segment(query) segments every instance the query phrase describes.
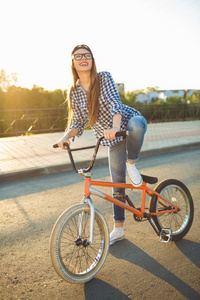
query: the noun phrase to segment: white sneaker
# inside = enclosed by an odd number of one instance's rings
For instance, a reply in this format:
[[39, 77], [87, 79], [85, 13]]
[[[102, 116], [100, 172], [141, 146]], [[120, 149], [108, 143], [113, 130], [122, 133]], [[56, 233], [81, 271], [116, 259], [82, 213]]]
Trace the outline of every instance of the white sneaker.
[[110, 237], [110, 245], [114, 244], [116, 242], [124, 239], [125, 238], [124, 229], [123, 227], [114, 227], [114, 230], [111, 232]]
[[135, 165], [136, 164], [131, 164], [127, 162], [126, 164], [127, 168], [127, 171], [130, 178], [133, 186], [138, 187], [142, 185], [143, 181], [141, 174], [140, 174]]

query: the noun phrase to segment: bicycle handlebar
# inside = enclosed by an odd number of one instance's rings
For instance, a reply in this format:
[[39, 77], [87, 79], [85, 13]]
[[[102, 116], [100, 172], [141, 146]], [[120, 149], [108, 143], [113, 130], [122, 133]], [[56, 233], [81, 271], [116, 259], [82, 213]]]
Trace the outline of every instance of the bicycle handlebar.
[[[86, 169], [81, 169], [81, 173], [86, 173], [90, 171], [93, 167], [96, 157], [100, 144], [100, 142], [104, 139], [104, 135], [97, 140], [97, 141], [96, 145], [83, 147], [77, 148], [75, 148], [71, 149], [68, 143], [65, 143], [65, 144], [67, 148], [70, 160], [73, 168], [76, 173], [80, 173], [80, 172], [76, 167], [71, 151], [76, 151], [88, 149], [95, 148], [91, 161], [88, 168]], [[128, 131], [119, 131], [121, 132], [116, 132], [115, 137], [121, 137], [125, 138], [129, 133]], [[54, 148], [58, 148], [59, 147], [58, 144], [54, 144], [53, 146]]]

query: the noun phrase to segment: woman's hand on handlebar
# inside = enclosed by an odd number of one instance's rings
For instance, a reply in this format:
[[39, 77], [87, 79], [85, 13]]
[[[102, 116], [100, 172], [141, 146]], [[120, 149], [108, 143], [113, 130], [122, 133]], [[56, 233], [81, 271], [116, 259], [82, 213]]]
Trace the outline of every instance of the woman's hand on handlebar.
[[78, 134], [78, 130], [77, 129], [73, 127], [73, 128], [70, 129], [57, 143], [58, 146], [64, 150], [67, 150], [67, 148], [65, 144], [67, 143], [69, 146], [71, 143], [69, 139], [73, 137]]
[[67, 148], [65, 144], [67, 143], [69, 146], [71, 144], [70, 140], [65, 136], [61, 138], [57, 143], [58, 146], [64, 150], [67, 150]]
[[106, 140], [112, 140], [116, 138], [115, 133], [120, 131], [120, 128], [116, 127], [111, 128], [106, 130], [104, 130], [104, 136]]

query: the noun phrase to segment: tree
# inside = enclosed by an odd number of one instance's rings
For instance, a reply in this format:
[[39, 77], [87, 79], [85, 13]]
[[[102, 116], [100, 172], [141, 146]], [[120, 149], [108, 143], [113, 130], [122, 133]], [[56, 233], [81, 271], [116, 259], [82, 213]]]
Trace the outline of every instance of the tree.
[[160, 88], [157, 86], [153, 87], [146, 87], [144, 91], [145, 94], [146, 92], [146, 94], [151, 92], [154, 91], [158, 90]]
[[195, 90], [193, 93], [192, 98], [191, 96], [192, 100], [191, 98], [192, 103], [199, 103], [200, 101], [200, 91], [199, 90]]
[[170, 104], [172, 104], [183, 103], [182, 98], [183, 97], [178, 96], [174, 95], [176, 96], [168, 97], [166, 101], [166, 102]]
[[125, 94], [126, 98], [131, 105], [135, 103], [137, 99], [138, 94], [144, 94], [144, 90], [136, 90], [129, 92], [129, 91]]
[[2, 68], [0, 71], [0, 87], [4, 92], [7, 91], [8, 88], [13, 85], [18, 81], [17, 77], [17, 73], [13, 73], [8, 75], [7, 76], [5, 72]]

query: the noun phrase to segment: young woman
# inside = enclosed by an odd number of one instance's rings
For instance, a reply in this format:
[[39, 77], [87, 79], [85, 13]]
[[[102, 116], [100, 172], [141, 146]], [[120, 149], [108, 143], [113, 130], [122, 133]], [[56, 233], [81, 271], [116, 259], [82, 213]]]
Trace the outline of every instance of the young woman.
[[[73, 50], [71, 55], [72, 61], [72, 65], [73, 85], [70, 90], [69, 97], [69, 111], [68, 130], [63, 137], [58, 142], [59, 147], [66, 149], [65, 143], [70, 144], [70, 139], [76, 136], [80, 136], [87, 125], [91, 127], [96, 138], [100, 138], [103, 134], [105, 138], [101, 141], [103, 146], [108, 146], [109, 165], [111, 177], [113, 182], [117, 182], [126, 183], [126, 168], [133, 185], [139, 187], [142, 183], [142, 178], [134, 163], [139, 159], [139, 154], [147, 127], [147, 123], [144, 117], [136, 110], [127, 106], [122, 104], [115, 84], [110, 73], [106, 72], [97, 73], [95, 62], [91, 49], [85, 45], [78, 45]], [[125, 238], [123, 224], [125, 218], [124, 213], [124, 209], [114, 205], [114, 216], [115, 224], [114, 229], [110, 235], [110, 245]], [[113, 197], [125, 202], [125, 189], [113, 188]], [[124, 141], [122, 137], [115, 138], [115, 132], [129, 130], [129, 135]]]

